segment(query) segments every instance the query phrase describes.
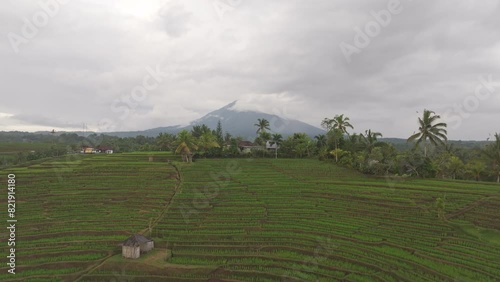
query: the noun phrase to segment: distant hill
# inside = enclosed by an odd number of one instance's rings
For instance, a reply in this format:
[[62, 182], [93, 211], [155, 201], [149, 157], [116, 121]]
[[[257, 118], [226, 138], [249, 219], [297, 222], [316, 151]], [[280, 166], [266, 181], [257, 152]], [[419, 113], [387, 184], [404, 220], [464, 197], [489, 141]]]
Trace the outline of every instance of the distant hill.
[[312, 137], [319, 134], [324, 134], [324, 130], [294, 119], [289, 119], [271, 114], [254, 111], [244, 111], [236, 110], [235, 106], [238, 101], [235, 101], [217, 110], [213, 111], [198, 119], [193, 121], [188, 126], [175, 126], [161, 127], [140, 131], [118, 132], [109, 132], [104, 134], [122, 137], [131, 137], [141, 135], [154, 137], [163, 132], [175, 134], [184, 129], [191, 130], [196, 125], [200, 125], [204, 124], [213, 129], [217, 128], [217, 124], [220, 120], [224, 132], [228, 132], [234, 136], [240, 136], [246, 139], [254, 139], [256, 136], [256, 128], [254, 125], [259, 118], [268, 120], [270, 124], [271, 132], [281, 134], [285, 137], [292, 135], [299, 132], [304, 133]]

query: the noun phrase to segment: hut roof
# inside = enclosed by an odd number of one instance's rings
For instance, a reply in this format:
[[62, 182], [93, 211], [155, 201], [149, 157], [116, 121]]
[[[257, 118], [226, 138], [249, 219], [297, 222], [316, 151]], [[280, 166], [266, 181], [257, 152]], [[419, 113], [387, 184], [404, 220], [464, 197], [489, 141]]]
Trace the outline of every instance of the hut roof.
[[134, 234], [123, 242], [122, 245], [125, 246], [132, 246], [136, 247], [141, 245], [142, 244], [147, 243], [152, 241], [152, 240], [142, 235], [138, 234]]
[[239, 142], [238, 143], [238, 147], [252, 147], [256, 146], [255, 144], [250, 141], [241, 141]]

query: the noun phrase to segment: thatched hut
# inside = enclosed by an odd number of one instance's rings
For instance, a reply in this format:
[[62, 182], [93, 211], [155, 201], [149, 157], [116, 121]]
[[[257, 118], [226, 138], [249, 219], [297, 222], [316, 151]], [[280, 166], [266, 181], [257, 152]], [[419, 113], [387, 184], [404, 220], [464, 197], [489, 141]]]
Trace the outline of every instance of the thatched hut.
[[135, 259], [140, 257], [140, 254], [148, 252], [154, 248], [154, 241], [142, 235], [138, 234], [134, 234], [122, 243], [122, 256], [126, 258], [130, 258]]

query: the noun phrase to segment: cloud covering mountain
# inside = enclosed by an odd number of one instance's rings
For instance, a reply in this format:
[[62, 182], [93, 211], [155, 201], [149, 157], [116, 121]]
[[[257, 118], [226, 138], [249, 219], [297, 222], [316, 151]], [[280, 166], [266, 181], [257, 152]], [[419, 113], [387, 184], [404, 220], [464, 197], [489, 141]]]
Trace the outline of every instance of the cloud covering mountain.
[[154, 128], [143, 131], [123, 132], [110, 132], [109, 135], [114, 135], [123, 137], [141, 135], [154, 137], [163, 132], [171, 133], [175, 134], [182, 130], [191, 130], [196, 125], [206, 125], [213, 130], [216, 129], [219, 120], [224, 131], [234, 136], [239, 136], [247, 140], [253, 140], [257, 136], [256, 131], [257, 127], [254, 125], [258, 119], [265, 119], [270, 122], [270, 133], [278, 133], [285, 137], [299, 132], [307, 134], [312, 137], [319, 134], [324, 134], [324, 130], [294, 119], [284, 117], [274, 114], [265, 113], [248, 109], [248, 107], [238, 101], [235, 101], [217, 110], [211, 112], [202, 117], [191, 122], [185, 126], [180, 125]]
[[[418, 127], [417, 120], [424, 107], [445, 115], [451, 124], [448, 135], [452, 139], [486, 139], [489, 133], [500, 132], [496, 119], [500, 121], [500, 6], [497, 0], [473, 1], [346, 0], [210, 1], [181, 0], [37, 1], [6, 1], [0, 7], [0, 62], [0, 82], [2, 86], [0, 108], [0, 130], [78, 130], [84, 122], [92, 131], [118, 131], [140, 130], [172, 124], [185, 125], [211, 111], [237, 100], [260, 111], [301, 120], [318, 127], [323, 118], [343, 114], [350, 117], [357, 133], [371, 128], [389, 137], [408, 137]], [[356, 48], [347, 61], [341, 46], [345, 43]], [[490, 92], [476, 92], [486, 78]], [[383, 22], [376, 18], [390, 10], [390, 20]], [[51, 8], [45, 3], [61, 3]], [[359, 45], [361, 36], [366, 42]]]

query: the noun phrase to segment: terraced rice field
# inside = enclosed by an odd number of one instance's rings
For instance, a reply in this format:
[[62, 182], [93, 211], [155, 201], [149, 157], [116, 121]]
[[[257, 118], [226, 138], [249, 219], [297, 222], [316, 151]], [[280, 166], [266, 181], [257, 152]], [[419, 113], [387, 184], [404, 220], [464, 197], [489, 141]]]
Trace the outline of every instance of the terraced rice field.
[[[148, 228], [150, 220], [154, 223], [161, 215], [169, 199], [173, 196], [177, 182], [175, 168], [163, 162], [148, 162], [148, 155], [131, 154], [125, 155], [76, 156], [72, 159], [65, 159], [2, 171], [0, 179], [7, 187], [7, 173], [16, 174], [16, 220], [16, 252], [17, 262], [15, 275], [8, 274], [3, 258], [0, 273], [0, 280], [25, 281], [72, 281], [108, 258], [120, 252], [118, 244], [132, 234]], [[2, 254], [7, 254], [7, 239], [2, 246]], [[2, 207], [6, 208], [7, 191], [2, 200]], [[7, 238], [8, 234], [2, 229], [1, 238]], [[2, 217], [6, 220], [6, 213], [2, 212]]]
[[[64, 168], [64, 175], [57, 179], [47, 166], [58, 166], [54, 162], [15, 171], [23, 204], [19, 204], [19, 260], [19, 280], [32, 279], [94, 281], [500, 281], [500, 186], [493, 183], [428, 180], [407, 180], [370, 178], [352, 171], [314, 160], [278, 159], [199, 160], [189, 165], [178, 163], [175, 167], [158, 157], [159, 162], [147, 162], [147, 154], [120, 155], [91, 157]], [[119, 243], [130, 233], [148, 229], [150, 218], [156, 249], [136, 260], [121, 259]], [[439, 219], [435, 203], [438, 197], [445, 199], [444, 219]], [[10, 278], [3, 267], [0, 279]]]

